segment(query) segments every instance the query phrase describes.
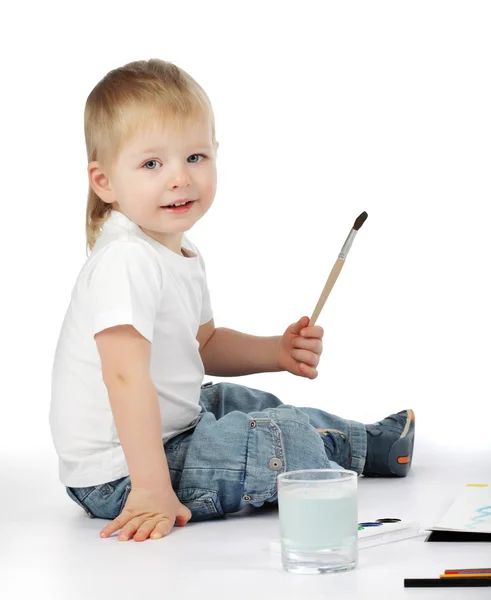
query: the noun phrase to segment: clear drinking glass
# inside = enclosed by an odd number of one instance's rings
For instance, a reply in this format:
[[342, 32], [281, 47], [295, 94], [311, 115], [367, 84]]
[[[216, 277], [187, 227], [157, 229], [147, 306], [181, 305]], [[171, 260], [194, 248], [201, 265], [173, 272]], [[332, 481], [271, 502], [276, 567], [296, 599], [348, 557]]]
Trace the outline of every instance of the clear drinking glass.
[[349, 470], [335, 469], [314, 469], [285, 472], [278, 476], [278, 500], [281, 537], [282, 559], [284, 569], [293, 573], [306, 574], [328, 573], [352, 570], [356, 567], [358, 559], [358, 517], [357, 494], [357, 473]]

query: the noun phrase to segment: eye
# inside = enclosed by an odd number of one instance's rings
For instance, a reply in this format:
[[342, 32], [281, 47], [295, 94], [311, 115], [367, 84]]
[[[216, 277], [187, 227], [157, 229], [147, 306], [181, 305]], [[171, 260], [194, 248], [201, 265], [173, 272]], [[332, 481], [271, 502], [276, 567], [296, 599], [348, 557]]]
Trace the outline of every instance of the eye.
[[[199, 157], [206, 158], [205, 155], [201, 154], [195, 154], [191, 155], [188, 159], [188, 160], [194, 157]], [[194, 163], [200, 162], [198, 161], [193, 161], [195, 160], [189, 162]]]
[[[144, 164], [144, 168], [145, 167], [148, 165], [154, 165], [157, 163], [162, 164], [158, 161], [153, 159], [148, 161]], [[155, 166], [151, 166], [153, 167], [150, 167], [146, 170], [155, 170]]]

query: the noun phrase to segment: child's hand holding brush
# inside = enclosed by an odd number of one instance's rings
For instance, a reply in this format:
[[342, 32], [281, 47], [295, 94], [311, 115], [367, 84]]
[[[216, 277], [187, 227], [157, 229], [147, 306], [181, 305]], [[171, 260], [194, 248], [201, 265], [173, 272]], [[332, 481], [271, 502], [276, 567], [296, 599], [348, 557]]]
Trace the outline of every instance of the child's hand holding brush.
[[323, 349], [322, 340], [324, 333], [323, 329], [319, 326], [307, 327], [309, 323], [309, 317], [302, 317], [299, 321], [289, 326], [281, 338], [278, 353], [278, 366], [281, 371], [287, 371], [295, 375], [306, 377], [310, 379], [315, 379], [318, 374], [316, 367], [319, 363], [320, 357]]

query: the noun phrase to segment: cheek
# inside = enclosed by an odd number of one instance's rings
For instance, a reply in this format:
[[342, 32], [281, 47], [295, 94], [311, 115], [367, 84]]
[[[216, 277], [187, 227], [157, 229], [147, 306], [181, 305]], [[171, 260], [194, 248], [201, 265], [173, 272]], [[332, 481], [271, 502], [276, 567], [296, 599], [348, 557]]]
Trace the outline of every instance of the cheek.
[[161, 189], [158, 182], [155, 178], [147, 177], [137, 177], [133, 178], [128, 178], [125, 184], [124, 193], [126, 197], [139, 203], [148, 199], [155, 199], [156, 194], [160, 193]]
[[215, 195], [216, 187], [216, 183], [214, 182], [207, 182], [201, 189], [201, 195], [209, 199]]
[[132, 196], [138, 190], [138, 186], [136, 186], [133, 180], [129, 177], [125, 177], [119, 179], [114, 189], [115, 189], [117, 195], [120, 199], [124, 199]]
[[217, 182], [217, 175], [216, 170], [209, 170], [201, 179], [200, 184], [200, 188], [202, 195], [209, 197], [214, 195], [216, 190]]
[[143, 178], [133, 177], [128, 177], [118, 183], [117, 196], [121, 205], [122, 205], [136, 218], [145, 218], [145, 214], [149, 213], [153, 207], [157, 203], [158, 194], [158, 190], [152, 182]]

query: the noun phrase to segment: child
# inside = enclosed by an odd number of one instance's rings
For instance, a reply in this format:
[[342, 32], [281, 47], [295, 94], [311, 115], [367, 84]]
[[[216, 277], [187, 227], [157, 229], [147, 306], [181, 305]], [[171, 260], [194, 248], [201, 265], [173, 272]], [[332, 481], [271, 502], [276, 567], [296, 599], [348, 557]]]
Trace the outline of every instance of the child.
[[277, 474], [297, 469], [346, 468], [368, 476], [406, 476], [411, 465], [415, 427], [413, 411], [407, 409], [371, 426], [346, 420], [317, 409], [284, 405], [271, 393], [229, 383], [203, 384], [204, 375], [224, 377], [285, 370], [299, 376], [315, 379], [322, 348], [323, 328], [309, 325], [308, 316], [289, 326], [281, 337], [256, 337], [225, 328], [215, 328], [202, 256], [185, 234], [211, 207], [216, 191], [216, 141], [213, 111], [206, 93], [186, 72], [172, 64], [156, 59], [131, 63], [108, 73], [89, 94], [85, 110], [85, 133], [88, 157], [89, 191], [86, 218], [87, 248], [92, 251], [78, 276], [61, 330], [53, 365], [50, 425], [59, 461], [59, 476], [69, 496], [91, 516], [111, 520], [100, 533], [103, 538], [120, 529], [118, 539], [139, 541], [166, 536], [175, 524], [223, 516], [249, 505], [258, 506], [277, 500]]

